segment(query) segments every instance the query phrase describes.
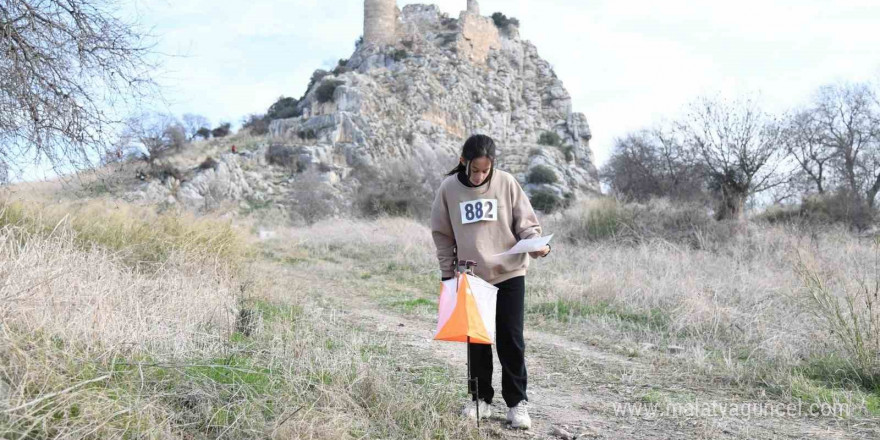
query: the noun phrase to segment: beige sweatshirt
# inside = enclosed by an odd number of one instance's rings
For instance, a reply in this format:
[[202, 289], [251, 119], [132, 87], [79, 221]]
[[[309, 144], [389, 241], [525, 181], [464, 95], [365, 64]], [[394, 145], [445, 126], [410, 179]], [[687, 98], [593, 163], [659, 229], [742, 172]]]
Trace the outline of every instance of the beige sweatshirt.
[[495, 169], [491, 182], [479, 187], [467, 187], [459, 181], [456, 175], [448, 176], [441, 184], [433, 203], [431, 221], [432, 233], [443, 278], [453, 276], [456, 253], [459, 260], [472, 260], [478, 262], [474, 274], [490, 283], [495, 284], [525, 274], [529, 264], [529, 254], [519, 254], [493, 257], [493, 255], [505, 252], [521, 239], [534, 238], [541, 235], [541, 229], [536, 215], [527, 196], [515, 178], [509, 173]]

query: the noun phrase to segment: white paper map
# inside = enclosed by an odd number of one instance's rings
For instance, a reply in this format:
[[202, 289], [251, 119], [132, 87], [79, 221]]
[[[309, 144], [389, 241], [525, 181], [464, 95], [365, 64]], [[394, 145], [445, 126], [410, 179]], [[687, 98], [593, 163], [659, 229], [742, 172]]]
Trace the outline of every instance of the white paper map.
[[521, 240], [506, 252], [494, 255], [492, 256], [497, 256], [518, 254], [538, 251], [540, 250], [549, 243], [553, 236], [552, 234], [548, 236]]

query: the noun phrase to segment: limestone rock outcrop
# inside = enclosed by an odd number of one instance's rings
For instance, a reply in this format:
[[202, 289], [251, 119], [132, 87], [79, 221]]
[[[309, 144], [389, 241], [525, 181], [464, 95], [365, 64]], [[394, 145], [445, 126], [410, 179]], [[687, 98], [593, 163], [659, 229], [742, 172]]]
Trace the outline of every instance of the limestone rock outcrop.
[[[293, 146], [303, 146], [321, 154], [312, 161], [340, 171], [339, 185], [346, 185], [346, 169], [371, 165], [381, 172], [382, 164], [395, 159], [411, 159], [443, 169], [452, 167], [465, 139], [472, 134], [480, 133], [492, 136], [498, 144], [499, 166], [513, 173], [530, 192], [543, 191], [568, 199], [599, 192], [598, 177], [589, 143], [591, 132], [585, 115], [572, 111], [571, 97], [549, 63], [540, 57], [533, 43], [519, 39], [515, 25], [499, 30], [491, 19], [475, 14], [478, 4], [469, 2], [469, 10], [462, 12], [459, 18], [451, 18], [432, 5], [406, 5], [400, 13], [395, 29], [396, 41], [388, 44], [362, 44], [348, 60], [345, 72], [325, 77], [314, 85], [300, 102], [301, 117], [273, 121], [269, 127], [273, 141]], [[551, 168], [557, 177], [556, 182], [530, 182], [530, 171], [538, 165]], [[320, 99], [318, 92], [326, 83], [336, 87], [330, 100]]]
[[532, 198], [563, 202], [599, 192], [598, 177], [589, 143], [592, 134], [585, 114], [572, 112], [572, 98], [548, 62], [540, 57], [534, 44], [520, 39], [516, 25], [509, 24], [500, 29], [491, 18], [480, 16], [477, 1], [468, 1], [468, 8], [454, 19], [432, 5], [409, 5], [398, 11], [394, 0], [365, 0], [365, 39], [342, 68], [315, 81], [298, 104], [299, 117], [271, 121], [269, 135], [236, 155], [226, 145], [211, 167], [188, 162], [182, 169], [184, 175], [145, 181], [130, 197], [152, 203], [178, 203], [192, 209], [209, 210], [226, 202], [238, 203], [245, 212], [256, 206], [277, 208], [295, 218], [353, 212], [358, 198], [394, 178], [408, 182], [406, 188], [428, 202], [442, 175], [456, 164], [461, 147], [470, 134], [487, 134], [497, 141], [498, 167], [514, 174]]

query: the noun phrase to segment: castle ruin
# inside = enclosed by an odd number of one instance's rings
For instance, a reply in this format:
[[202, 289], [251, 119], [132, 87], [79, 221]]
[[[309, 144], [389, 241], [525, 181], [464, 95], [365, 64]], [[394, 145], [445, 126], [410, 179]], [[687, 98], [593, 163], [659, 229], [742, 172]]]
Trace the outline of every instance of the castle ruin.
[[[398, 22], [399, 10], [396, 4], [396, 0], [364, 0], [364, 43], [370, 45], [385, 45], [397, 43], [398, 31]], [[467, 6], [466, 13], [476, 16], [480, 16], [480, 9], [478, 0], [467, 0]]]
[[365, 44], [386, 45], [396, 43], [398, 15], [396, 0], [364, 0], [364, 32], [363, 36]]
[[467, 12], [476, 15], [480, 15], [480, 10], [478, 0], [467, 0]]

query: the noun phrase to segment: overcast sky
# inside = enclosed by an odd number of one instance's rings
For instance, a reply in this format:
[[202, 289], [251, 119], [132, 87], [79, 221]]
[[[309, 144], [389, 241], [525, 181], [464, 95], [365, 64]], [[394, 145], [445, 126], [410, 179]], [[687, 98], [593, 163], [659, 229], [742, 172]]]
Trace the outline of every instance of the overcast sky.
[[[521, 20], [521, 37], [535, 43], [541, 56], [551, 63], [573, 97], [573, 108], [586, 114], [594, 134], [592, 146], [600, 165], [607, 159], [615, 137], [677, 115], [685, 104], [701, 94], [759, 94], [766, 109], [778, 112], [807, 101], [818, 86], [829, 82], [874, 80], [880, 77], [880, 0], [772, 0], [704, 1], [480, 0], [483, 16], [498, 11]], [[246, 113], [262, 113], [280, 95], [300, 97], [314, 69], [333, 67], [338, 59], [350, 57], [356, 39], [362, 34], [363, 0], [250, 0], [245, 2], [224, 0], [137, 0], [136, 8], [144, 24], [152, 27], [159, 40], [158, 50], [167, 55], [160, 80], [169, 103], [165, 109], [177, 114], [188, 112], [204, 114], [214, 122], [231, 121], [237, 124]], [[466, 0], [442, 0], [433, 2], [455, 18], [466, 5]], [[399, 0], [398, 6], [417, 3]]]

